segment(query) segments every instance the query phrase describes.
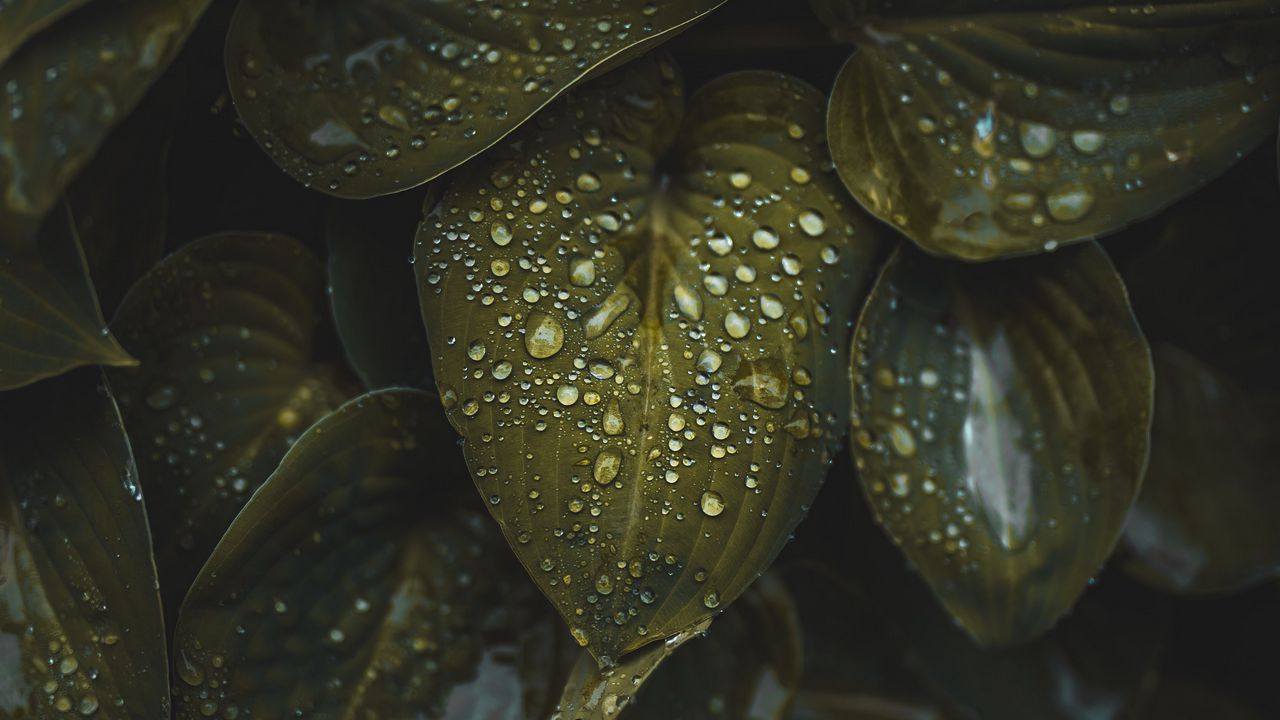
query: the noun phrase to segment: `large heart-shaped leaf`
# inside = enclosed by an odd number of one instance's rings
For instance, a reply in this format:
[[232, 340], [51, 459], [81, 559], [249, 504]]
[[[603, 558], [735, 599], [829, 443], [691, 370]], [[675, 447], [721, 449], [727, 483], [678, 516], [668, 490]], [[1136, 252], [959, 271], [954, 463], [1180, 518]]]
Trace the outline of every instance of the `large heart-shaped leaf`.
[[800, 519], [822, 480], [846, 410], [832, 389], [842, 386], [846, 319], [863, 293], [877, 245], [874, 233], [831, 174], [822, 137], [822, 96], [787, 76], [760, 72], [726, 76], [701, 89], [681, 125], [681, 85], [676, 68], [660, 57], [633, 64], [555, 105], [506, 143], [460, 171], [446, 197], [420, 228], [415, 262], [437, 381], [452, 422], [463, 435], [473, 477], [516, 553], [571, 626], [572, 633], [603, 665], [629, 651], [692, 626], [723, 608], [766, 568]]
[[141, 360], [141, 367], [109, 372], [135, 447], [157, 541], [157, 560], [166, 608], [175, 609], [201, 565], [246, 500], [269, 475], [297, 436], [340, 401], [332, 370], [317, 359], [322, 320], [326, 317], [323, 274], [318, 261], [295, 240], [273, 234], [217, 235], [194, 242], [166, 259], [139, 281], [124, 299], [112, 325], [124, 344]]
[[719, 6], [725, 0], [685, 0], [676, 4], [636, 0], [607, 0], [589, 3], [542, 0], [486, 5], [463, 0], [241, 0], [228, 37], [226, 60], [232, 95], [247, 127], [277, 164], [301, 183], [345, 198], [373, 197], [415, 187], [468, 160], [502, 138], [565, 90], [610, 61], [630, 57], [675, 33]]
[[[538, 707], [522, 712], [521, 635], [537, 618], [522, 605], [527, 597], [542, 602], [527, 584], [467, 485], [465, 468], [447, 436], [448, 430], [435, 397], [418, 391], [388, 389], [349, 402], [306, 432], [236, 519], [196, 581], [182, 608], [175, 643], [177, 718], [225, 717], [444, 718], [451, 720], [538, 717]], [[542, 664], [523, 681], [550, 688], [555, 664]]]
[[44, 215], [87, 162], [111, 129], [126, 116], [177, 53], [210, 0], [134, 0], [130, 2], [96, 2], [79, 9], [32, 39], [0, 66], [0, 168], [0, 241]]
[[828, 127], [835, 161], [848, 188], [865, 207], [931, 252], [978, 260], [1034, 252], [1094, 237], [1151, 215], [1219, 173], [1272, 132], [1280, 100], [1280, 3], [1270, 0], [1099, 3], [1095, 0], [1042, 0], [1012, 4], [988, 0], [960, 0], [946, 3], [878, 0], [814, 0], [839, 36], [857, 38], [860, 47], [841, 72], [833, 93]]
[[86, 364], [126, 365], [137, 364], [107, 330], [70, 215], [64, 211], [50, 215], [36, 241], [10, 244], [0, 237], [0, 390], [16, 388]]
[[[1133, 560], [1129, 567], [1146, 582], [1174, 592], [1234, 591], [1280, 575], [1280, 523], [1275, 522], [1275, 508], [1280, 506], [1276, 461], [1280, 453], [1280, 384], [1274, 374], [1280, 359], [1280, 307], [1273, 298], [1271, 275], [1280, 255], [1275, 241], [1280, 215], [1276, 204], [1277, 190], [1268, 158], [1249, 163], [1169, 214], [1157, 242], [1125, 263], [1125, 278], [1131, 289], [1135, 312], [1152, 344], [1157, 376], [1150, 465], [1141, 495], [1126, 524], [1125, 544]], [[1214, 238], [1212, 254], [1203, 253], [1205, 238]]]
[[[395, 387], [433, 388], [428, 342], [417, 305], [416, 279], [410, 263], [414, 230], [421, 217], [421, 205], [409, 193], [375, 200], [332, 202], [327, 215], [325, 233], [328, 255], [328, 292], [336, 329], [351, 365], [368, 389]], [[436, 184], [428, 192], [439, 198]]]
[[0, 716], [16, 720], [88, 716], [156, 720], [169, 718], [169, 691], [165, 639], [146, 515], [130, 448], [117, 411], [96, 370], [86, 369], [3, 395], [4, 432], [0, 434]]
[[1049, 256], [976, 266], [937, 260], [904, 245], [888, 263], [858, 322], [853, 361], [852, 448], [865, 493], [883, 527], [911, 560], [955, 619], [980, 643], [1010, 643], [1033, 638], [1050, 628], [1071, 606], [1113, 548], [1143, 477], [1151, 415], [1153, 377], [1149, 350], [1129, 308], [1124, 286], [1101, 248], [1090, 243]]

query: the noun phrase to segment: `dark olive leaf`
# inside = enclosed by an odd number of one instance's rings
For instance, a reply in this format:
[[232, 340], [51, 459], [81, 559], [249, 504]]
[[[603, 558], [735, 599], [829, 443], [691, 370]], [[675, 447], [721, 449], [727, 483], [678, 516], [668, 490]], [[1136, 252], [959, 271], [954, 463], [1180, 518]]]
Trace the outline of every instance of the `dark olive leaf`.
[[149, 531], [134, 461], [118, 413], [96, 369], [84, 369], [3, 396], [0, 402], [6, 430], [0, 434], [0, 716], [16, 720], [88, 716], [161, 720], [169, 717], [169, 691], [165, 640]]
[[[518, 630], [526, 624], [520, 600], [535, 594], [507, 553], [500, 537], [466, 485], [465, 468], [447, 436], [448, 428], [434, 396], [414, 390], [387, 390], [356, 398], [313, 426], [297, 442], [228, 530], [184, 601], [175, 641], [177, 718], [240, 717], [512, 719], [536, 715], [523, 712]], [[460, 495], [471, 503], [450, 502]]]
[[445, 199], [420, 227], [415, 264], [438, 384], [452, 423], [463, 435], [473, 477], [520, 559], [571, 626], [572, 634], [605, 666], [628, 651], [694, 626], [731, 602], [770, 564], [821, 484], [846, 411], [834, 391], [843, 379], [845, 321], [864, 292], [877, 245], [874, 228], [851, 203], [830, 171], [822, 136], [822, 96], [789, 76], [760, 72], [730, 75], [706, 85], [692, 101], [683, 126], [679, 72], [663, 57], [650, 58], [605, 77], [550, 109], [499, 148], [459, 171]]
[[322, 270], [316, 259], [293, 239], [277, 235], [240, 234], [204, 237], [164, 260], [136, 284], [122, 303], [111, 325], [123, 342], [141, 361], [141, 366], [109, 373], [137, 453], [141, 477], [152, 509], [151, 522], [157, 541], [157, 561], [166, 609], [174, 609], [210, 552], [246, 500], [269, 475], [297, 436], [340, 401], [332, 369], [317, 360], [317, 337], [326, 314]]
[[132, 365], [137, 363], [107, 330], [75, 231], [68, 213], [63, 211], [51, 214], [38, 238], [30, 242], [9, 243], [0, 237], [0, 391], [15, 388], [88, 364]]
[[[381, 199], [356, 202], [334, 201], [328, 211], [325, 232], [328, 250], [329, 297], [336, 328], [349, 361], [368, 389], [410, 387], [434, 389], [430, 363], [430, 351], [418, 306], [416, 282], [411, 263], [414, 231], [421, 216], [421, 203], [407, 194]], [[429, 190], [439, 200], [435, 184]]]
[[1262, 720], [1265, 716], [1240, 698], [1217, 688], [1197, 677], [1173, 677], [1165, 676], [1154, 692], [1152, 700], [1144, 713], [1138, 716], [1144, 720], [1196, 720], [1200, 718], [1213, 718], [1217, 720]]
[[1272, 132], [1280, 100], [1280, 2], [1263, 0], [1103, 3], [1090, 0], [1045, 0], [1008, 7], [992, 0], [964, 0], [950, 3], [869, 1], [857, 12], [853, 0], [814, 0], [839, 35], [858, 38], [860, 48], [841, 71], [833, 93], [828, 124], [834, 158], [843, 180], [862, 205], [930, 252], [975, 260], [1036, 252], [1102, 235], [1156, 212], [1218, 174]]
[[904, 245], [887, 265], [858, 323], [853, 360], [853, 452], [866, 495], [883, 527], [915, 565], [956, 620], [981, 644], [1021, 642], [1044, 633], [1069, 609], [1115, 546], [1125, 517], [1139, 489], [1147, 459], [1153, 383], [1150, 353], [1130, 310], [1123, 283], [1099, 246], [1089, 243], [1049, 256], [977, 266], [936, 260]]
[[300, 182], [344, 198], [367, 198], [415, 187], [468, 160], [502, 138], [565, 90], [609, 62], [629, 58], [664, 40], [718, 7], [725, 0], [687, 0], [676, 3], [635, 0], [581, 1], [536, 0], [488, 6], [464, 0], [241, 0], [228, 37], [226, 60], [232, 95], [247, 127], [277, 164]]
[[[1171, 212], [1156, 243], [1130, 260], [1125, 270], [1137, 316], [1151, 342], [1157, 375], [1150, 464], [1141, 494], [1127, 521], [1124, 544], [1132, 561], [1127, 567], [1144, 581], [1171, 592], [1234, 592], [1280, 574], [1280, 526], [1273, 511], [1280, 503], [1275, 460], [1280, 459], [1280, 392], [1274, 372], [1280, 360], [1280, 307], [1274, 302], [1271, 277], [1280, 253], [1273, 240], [1280, 217], [1269, 159], [1252, 167], [1246, 167]], [[1214, 238], [1214, 252], [1208, 257], [1201, 251], [1205, 238]]]
[[90, 0], [7, 0], [0, 8], [0, 66], [4, 63], [25, 41], [62, 17], [88, 2]]
[[111, 133], [92, 160], [81, 172], [67, 190], [67, 202], [86, 257], [103, 313], [112, 314], [129, 288], [161, 258], [167, 234], [168, 204], [166, 171], [176, 103], [169, 95], [158, 97], [154, 93], [140, 108]]
[[791, 595], [778, 578], [767, 574], [711, 625], [711, 619], [627, 656], [618, 666], [603, 671], [589, 653], [583, 652], [565, 689], [559, 708], [558, 720], [612, 720], [620, 715], [625, 720], [678, 718], [682, 720], [780, 720], [786, 716], [799, 681], [802, 658], [798, 617]]
[[153, 81], [166, 69], [207, 5], [209, 0], [134, 0], [130, 2], [96, 2], [83, 7], [30, 41], [0, 67], [0, 180], [0, 242], [5, 242], [3, 235], [44, 215], [91, 157], [110, 130], [130, 112]]

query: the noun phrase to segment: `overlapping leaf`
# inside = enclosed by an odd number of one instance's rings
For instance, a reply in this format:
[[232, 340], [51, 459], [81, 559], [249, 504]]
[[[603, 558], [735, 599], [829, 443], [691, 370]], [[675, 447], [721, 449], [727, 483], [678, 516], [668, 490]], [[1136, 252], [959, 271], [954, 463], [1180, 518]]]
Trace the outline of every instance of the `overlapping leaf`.
[[465, 468], [448, 438], [448, 429], [434, 396], [412, 390], [388, 390], [356, 398], [305, 432], [235, 521], [195, 583], [183, 607], [175, 643], [177, 718], [228, 717], [404, 718], [425, 717], [458, 720], [540, 717], [536, 691], [551, 687], [556, 663], [528, 663], [541, 649], [519, 643], [537, 617], [522, 605], [530, 597], [541, 603], [503, 547], [501, 539], [466, 484]]
[[[20, 229], [40, 220], [91, 157], [110, 130], [126, 116], [178, 52], [209, 0], [137, 0], [130, 2], [93, 2], [61, 19], [0, 64], [0, 244], [15, 243]], [[0, 12], [0, 25], [5, 12], [16, 12], [13, 7]]]
[[0, 7], [0, 64], [4, 63], [26, 39], [39, 32], [62, 16], [89, 2], [89, 0], [11, 0]]
[[232, 95], [248, 128], [277, 164], [301, 183], [345, 198], [372, 197], [415, 187], [466, 161], [502, 138], [565, 90], [605, 64], [627, 58], [665, 39], [719, 6], [725, 0], [686, 0], [675, 4], [642, 0], [535, 0], [518, 3], [486, 4], [460, 0], [290, 0], [241, 0], [228, 37], [226, 60]]
[[108, 332], [69, 213], [62, 211], [49, 217], [37, 242], [9, 244], [0, 239], [0, 390], [16, 388], [86, 364], [129, 365], [137, 363]]
[[876, 247], [874, 230], [850, 204], [826, 165], [821, 95], [791, 78], [765, 72], [722, 77], [697, 93], [681, 126], [681, 85], [675, 67], [659, 56], [633, 64], [566, 98], [501, 146], [462, 170], [445, 198], [420, 227], [415, 265], [438, 385], [454, 426], [463, 434], [471, 473], [518, 556], [567, 621], [575, 637], [601, 662], [698, 624], [734, 599], [773, 560], [823, 479], [846, 409], [831, 388], [842, 386], [846, 319], [863, 293]]
[[1072, 605], [1114, 547], [1146, 467], [1153, 383], [1150, 353], [1129, 308], [1124, 287], [1109, 260], [1095, 243], [1042, 257], [973, 267], [935, 259], [904, 245], [888, 264], [859, 320], [853, 360], [853, 452], [867, 497], [885, 529], [907, 555], [958, 622], [981, 644], [1011, 643], [1032, 638], [1049, 629]]
[[[328, 250], [329, 297], [336, 328], [349, 361], [368, 389], [395, 387], [433, 388], [428, 342], [417, 305], [416, 279], [410, 262], [414, 229], [421, 216], [419, 206], [407, 194], [383, 199], [354, 202], [334, 201], [328, 212], [325, 233]], [[434, 184], [428, 192], [438, 199]]]
[[17, 720], [80, 716], [162, 720], [169, 717], [169, 691], [165, 639], [146, 515], [131, 450], [117, 411], [96, 370], [85, 369], [4, 395], [1, 401], [5, 431], [0, 436], [0, 716]]
[[141, 361], [140, 367], [110, 372], [135, 449], [152, 512], [151, 521], [157, 540], [157, 558], [166, 608], [175, 609], [201, 565], [245, 501], [271, 473], [293, 440], [340, 401], [332, 370], [317, 358], [322, 319], [327, 317], [320, 264], [298, 242], [280, 235], [249, 234], [213, 236], [194, 242], [166, 259], [140, 280], [125, 298], [112, 324], [122, 341]]
[[833, 153], [844, 182], [864, 206], [930, 252], [977, 260], [1035, 252], [1107, 233], [1161, 209], [1219, 173], [1272, 132], [1280, 100], [1280, 4], [1272, 0], [1161, 2], [1093, 2], [1086, 0], [1048, 0], [1015, 4], [970, 0], [945, 3], [832, 0], [815, 0], [815, 5], [842, 36], [857, 40], [860, 48], [840, 73], [831, 101], [829, 124]]
[[[1268, 160], [1253, 164], [1170, 213], [1158, 242], [1126, 263], [1125, 275], [1132, 288], [1135, 312], [1151, 340], [1157, 374], [1150, 468], [1141, 494], [1125, 528], [1125, 544], [1132, 558], [1131, 569], [1147, 582], [1174, 592], [1234, 591], [1280, 575], [1280, 524], [1275, 522], [1274, 509], [1280, 505], [1276, 461], [1280, 448], [1280, 384], [1274, 374], [1280, 359], [1280, 310], [1272, 295], [1270, 275], [1280, 255], [1274, 240], [1280, 215]], [[1200, 252], [1206, 237], [1215, 239], [1212, 255]]]

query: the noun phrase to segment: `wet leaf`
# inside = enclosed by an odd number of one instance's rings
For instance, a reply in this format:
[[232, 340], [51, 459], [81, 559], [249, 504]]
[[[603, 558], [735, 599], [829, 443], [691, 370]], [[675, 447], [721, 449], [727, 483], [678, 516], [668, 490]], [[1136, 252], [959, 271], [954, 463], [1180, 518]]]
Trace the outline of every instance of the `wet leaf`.
[[853, 360], [853, 452], [866, 496], [883, 526], [958, 622], [981, 644], [1022, 642], [1046, 632], [1072, 605], [1116, 544], [1125, 517], [1139, 489], [1147, 459], [1153, 383], [1150, 353], [1129, 308], [1124, 286], [1103, 251], [1094, 243], [1042, 257], [977, 266], [935, 260], [904, 245], [886, 267], [858, 323]]
[[82, 716], [160, 720], [169, 716], [169, 692], [165, 641], [146, 517], [130, 447], [115, 406], [96, 369], [83, 369], [29, 388], [3, 394], [0, 404], [6, 423], [0, 438], [0, 716], [14, 720]]
[[765, 575], [711, 625], [711, 619], [625, 657], [618, 666], [603, 671], [585, 650], [566, 686], [559, 708], [559, 720], [609, 720], [620, 716], [625, 720], [652, 718], [691, 720], [718, 718], [738, 720], [780, 720], [785, 717], [799, 681], [802, 660], [799, 621], [791, 594], [776, 576]]
[[847, 187], [864, 206], [930, 252], [977, 260], [1035, 252], [1105, 234], [1158, 211], [1220, 173], [1272, 132], [1280, 96], [1280, 5], [1272, 0], [1213, 2], [1101, 3], [1082, 0], [1044, 0], [1008, 8], [990, 0], [938, 3], [867, 0], [859, 12], [851, 0], [816, 0], [816, 6], [841, 36], [858, 39], [860, 47], [841, 72], [833, 92], [829, 124], [833, 154]]
[[[1135, 312], [1150, 340], [1157, 374], [1150, 464], [1141, 494], [1127, 521], [1124, 544], [1131, 558], [1128, 568], [1146, 582], [1172, 592], [1234, 592], [1280, 574], [1280, 528], [1273, 511], [1280, 503], [1275, 460], [1280, 449], [1280, 389], [1274, 375], [1280, 359], [1280, 310], [1272, 298], [1270, 276], [1280, 256], [1273, 240], [1280, 215], [1275, 202], [1276, 190], [1268, 159], [1203, 192], [1169, 214], [1157, 243], [1127, 262], [1124, 275], [1131, 288]], [[1215, 239], [1212, 254], [1201, 252], [1206, 238]]]
[[0, 7], [0, 64], [4, 63], [26, 40], [67, 14], [90, 1], [88, 0], [13, 0]]
[[681, 85], [675, 68], [661, 56], [630, 65], [549, 109], [510, 141], [460, 171], [444, 200], [420, 227], [415, 264], [438, 386], [452, 422], [463, 435], [472, 476], [519, 558], [569, 623], [574, 637], [605, 665], [629, 651], [696, 625], [728, 604], [769, 565], [821, 484], [845, 414], [838, 396], [843, 370], [844, 322], [865, 289], [877, 245], [873, 227], [846, 201], [842, 186], [825, 167], [821, 94], [786, 76], [761, 72], [729, 75], [702, 87], [681, 122]]
[[195, 242], [167, 258], [139, 281], [125, 298], [111, 325], [123, 342], [141, 361], [142, 366], [109, 373], [133, 442], [150, 507], [165, 608], [175, 610], [192, 579], [241, 506], [274, 469], [289, 446], [308, 426], [340, 402], [332, 368], [316, 358], [325, 311], [321, 265], [298, 242], [283, 236], [260, 234], [215, 235]]
[[502, 138], [569, 87], [606, 64], [628, 58], [664, 40], [719, 6], [725, 0], [687, 0], [677, 3], [624, 0], [597, 2], [542, 0], [489, 6], [461, 0], [291, 0], [241, 0], [228, 38], [226, 61], [232, 95], [248, 129], [278, 165], [300, 182], [344, 198], [367, 198], [415, 187], [468, 160]]
[[135, 0], [131, 2], [93, 2], [65, 18], [22, 47], [0, 67], [0, 183], [0, 235], [36, 221], [48, 211], [112, 129], [136, 105], [152, 82], [167, 68], [205, 8], [209, 0]]
[[[227, 532], [184, 602], [175, 642], [177, 719], [218, 716], [346, 718], [353, 717], [480, 719], [524, 717], [518, 632], [528, 620], [519, 602], [524, 579], [468, 488], [460, 457], [438, 438], [449, 433], [434, 396], [411, 390], [389, 390], [358, 397], [316, 424], [301, 437]], [[450, 502], [459, 494], [471, 503]]]
[[11, 243], [0, 237], [0, 390], [12, 389], [88, 364], [127, 365], [136, 363], [107, 330], [87, 268], [85, 259], [68, 214], [65, 210], [49, 216], [37, 240]]
[[418, 308], [416, 281], [411, 263], [413, 236], [422, 211], [417, 199], [405, 194], [383, 199], [354, 202], [334, 201], [328, 212], [325, 233], [328, 250], [329, 298], [337, 330], [350, 363], [369, 389], [400, 387], [434, 388], [427, 337]]

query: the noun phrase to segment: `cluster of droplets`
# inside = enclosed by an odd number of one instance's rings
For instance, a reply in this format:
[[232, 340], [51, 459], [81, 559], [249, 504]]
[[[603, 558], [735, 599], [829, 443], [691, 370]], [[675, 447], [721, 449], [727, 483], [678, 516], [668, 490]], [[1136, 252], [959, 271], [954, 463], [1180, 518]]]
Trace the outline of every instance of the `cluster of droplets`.
[[[715, 561], [719, 544], [764, 525], [779, 484], [802, 478], [815, 486], [838, 438], [838, 401], [810, 394], [816, 372], [837, 372], [843, 326], [832, 306], [850, 271], [843, 249], [854, 232], [812, 173], [827, 171], [807, 162], [769, 167], [766, 179], [732, 163], [732, 150], [711, 147], [690, 159], [692, 170], [664, 180], [654, 177], [652, 153], [633, 133], [604, 130], [639, 126], [612, 102], [555, 116], [498, 155], [515, 157], [463, 181], [421, 228], [415, 255], [429, 331], [442, 375], [442, 401], [467, 439], [474, 474], [519, 552], [537, 537], [539, 554], [526, 559], [546, 573], [543, 582], [572, 603], [574, 637], [588, 645], [588, 628], [631, 625], [638, 636], [650, 630], [633, 619], [659, 603], [674, 580], [691, 575], [706, 609], [719, 608], [725, 581], [694, 563]], [[665, 531], [693, 519], [707, 547], [700, 553], [665, 544]], [[799, 146], [807, 132], [794, 124], [788, 134]], [[633, 92], [627, 98], [634, 108], [653, 107]]]
[[[960, 82], [930, 58], [939, 40], [933, 36], [893, 46], [904, 52], [883, 70], [898, 104], [896, 112], [938, 158], [937, 170], [950, 169], [955, 187], [939, 194], [936, 217], [912, 217], [909, 199], [894, 200], [875, 193], [871, 205], [885, 210], [892, 221], [901, 227], [932, 226], [930, 241], [950, 240], [998, 246], [1009, 241], [1002, 235], [1028, 235], [1041, 238], [1044, 251], [1081, 234], [1070, 226], [1089, 220], [1110, 197], [1140, 192], [1161, 173], [1196, 162], [1201, 142], [1196, 119], [1182, 117], [1147, 92], [1126, 93], [1128, 86], [1141, 87], [1169, 69], [1159, 59], [1123, 68], [1123, 79], [1104, 84], [1109, 91], [1081, 95], [1081, 101], [1064, 108], [1062, 89], [1046, 87], [1012, 73], [994, 69], [980, 92]], [[1255, 106], [1274, 102], [1271, 94], [1242, 63], [1248, 53], [1236, 47], [1206, 61], [1231, 69], [1220, 81], [1237, 94], [1256, 97], [1238, 107], [1215, 108], [1215, 124], [1235, 124]], [[1164, 119], [1165, 125], [1151, 127], [1152, 117]], [[1052, 123], [1037, 119], [1055, 117]]]
[[[431, 11], [441, 17], [402, 16], [389, 5], [369, 9], [369, 19], [337, 9], [315, 13], [310, 20], [344, 26], [338, 36], [353, 36], [349, 47], [319, 47], [282, 65], [268, 60], [279, 55], [277, 48], [266, 49], [272, 32], [298, 21], [287, 13], [262, 10], [256, 38], [246, 18], [244, 29], [232, 29], [229, 56], [237, 59], [232, 88], [250, 129], [284, 168], [303, 181], [336, 192], [412, 186], [448, 168], [510, 130], [593, 67], [617, 53], [691, 19], [716, 3], [707, 1], [677, 5], [647, 3], [639, 7], [620, 2], [592, 3], [590, 8], [545, 7], [528, 0], [509, 6], [480, 2], [454, 2]], [[403, 35], [373, 34], [373, 27], [398, 27]], [[354, 33], [346, 26], [367, 22], [372, 29]], [[316, 30], [315, 37], [333, 36]]]

